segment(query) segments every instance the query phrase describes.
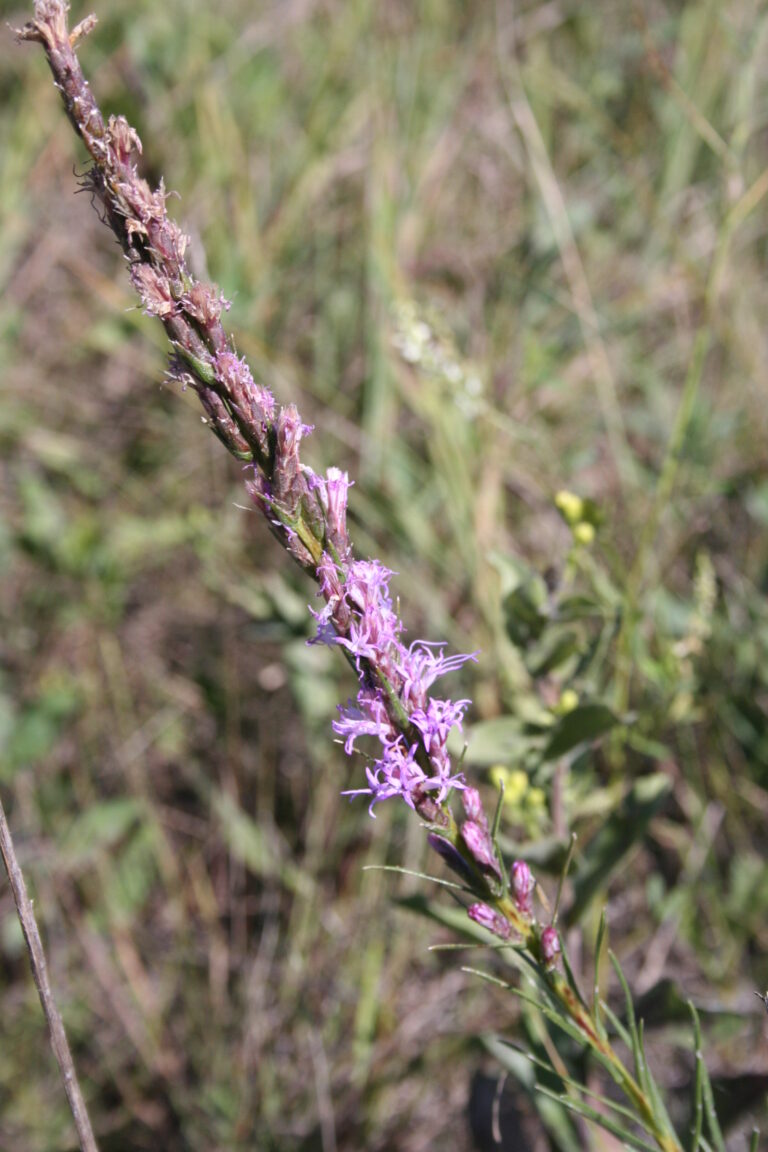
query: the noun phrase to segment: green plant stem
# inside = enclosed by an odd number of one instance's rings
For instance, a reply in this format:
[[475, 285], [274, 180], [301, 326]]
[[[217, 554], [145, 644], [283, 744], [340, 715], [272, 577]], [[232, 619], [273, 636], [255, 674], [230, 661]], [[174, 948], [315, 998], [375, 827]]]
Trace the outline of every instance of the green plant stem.
[[446, 826], [435, 826], [434, 830], [451, 843], [473, 874], [474, 886], [485, 902], [503, 916], [521, 939], [523, 948], [535, 962], [549, 993], [576, 1026], [588, 1046], [593, 1050], [608, 1069], [636, 1113], [639, 1121], [656, 1142], [661, 1152], [682, 1152], [682, 1146], [667, 1124], [659, 1118], [650, 1097], [623, 1063], [596, 1020], [594, 1013], [597, 1009], [589, 1010], [562, 974], [554, 967], [547, 967], [543, 961], [537, 924], [519, 912], [512, 897], [506, 894], [499, 895], [491, 890], [488, 880], [480, 871], [474, 859], [468, 852], [461, 838], [459, 828], [449, 809], [444, 808], [448, 822]]

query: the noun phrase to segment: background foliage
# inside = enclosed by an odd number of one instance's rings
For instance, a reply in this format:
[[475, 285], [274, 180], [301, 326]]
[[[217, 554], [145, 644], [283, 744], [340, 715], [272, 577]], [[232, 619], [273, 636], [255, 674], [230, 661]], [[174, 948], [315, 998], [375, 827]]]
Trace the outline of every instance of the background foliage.
[[[567, 906], [574, 963], [587, 974], [601, 907], [644, 1018], [650, 1057], [682, 1124], [692, 1065], [685, 997], [697, 1002], [723, 1118], [736, 1148], [764, 1108], [768, 1071], [766, 1024], [751, 990], [768, 986], [768, 736], [766, 277], [768, 11], [761, 0], [495, 4], [437, 0], [285, 0], [281, 3], [111, 0], [82, 56], [104, 108], [126, 113], [145, 142], [145, 173], [177, 190], [196, 257], [231, 299], [237, 345], [281, 400], [293, 398], [316, 429], [308, 455], [316, 469], [337, 462], [353, 473], [352, 535], [359, 549], [393, 566], [411, 633], [483, 653], [462, 686], [475, 700], [466, 765], [476, 780], [505, 784], [504, 835], [554, 886], [570, 831], [579, 837]], [[426, 951], [454, 934], [412, 914], [424, 886], [365, 865], [430, 866], [418, 822], [383, 805], [375, 823], [338, 793], [361, 773], [331, 740], [330, 719], [352, 686], [342, 661], [306, 644], [310, 591], [245, 504], [238, 469], [200, 425], [192, 400], [163, 390], [164, 334], [135, 308], [117, 249], [74, 186], [74, 143], [40, 57], [3, 32], [0, 62], [0, 568], [0, 784], [46, 933], [52, 971], [104, 1149], [460, 1150], [489, 1147], [500, 1058], [511, 1074], [500, 1095], [503, 1148], [599, 1145], [531, 1091], [530, 1074], [493, 1039], [497, 1032], [552, 1051], [541, 1017], [460, 971], [456, 953]], [[7, 888], [0, 890], [0, 1147], [29, 1152], [65, 1147], [70, 1130]], [[23, 5], [0, 3], [11, 25], [28, 18]]]

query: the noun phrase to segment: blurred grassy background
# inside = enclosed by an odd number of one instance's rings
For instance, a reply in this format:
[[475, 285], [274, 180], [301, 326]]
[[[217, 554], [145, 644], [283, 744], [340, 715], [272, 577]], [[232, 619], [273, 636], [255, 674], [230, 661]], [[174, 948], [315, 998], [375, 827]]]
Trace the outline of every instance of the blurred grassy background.
[[[600, 906], [607, 898], [613, 943], [645, 1005], [661, 1078], [674, 1095], [690, 1078], [679, 994], [703, 1007], [710, 1056], [736, 1136], [759, 1115], [768, 1082], [768, 1039], [752, 989], [768, 987], [768, 732], [767, 368], [768, 10], [761, 0], [487, 4], [456, 0], [111, 1], [92, 4], [100, 20], [81, 57], [104, 110], [125, 112], [144, 140], [145, 173], [181, 193], [173, 210], [193, 237], [192, 260], [232, 298], [231, 329], [256, 373], [316, 426], [306, 457], [318, 470], [337, 463], [353, 473], [352, 535], [359, 549], [391, 564], [410, 632], [483, 654], [454, 690], [474, 697], [469, 762], [477, 780], [508, 780], [505, 833], [554, 877], [569, 830], [579, 832], [574, 892], [587, 932], [570, 934], [577, 968], [586, 967]], [[52, 972], [103, 1149], [398, 1150], [486, 1148], [497, 1065], [477, 1037], [505, 1025], [544, 1047], [540, 1020], [460, 972], [456, 954], [426, 952], [446, 932], [406, 909], [424, 885], [364, 865], [430, 866], [416, 820], [383, 805], [375, 822], [338, 794], [361, 774], [332, 741], [329, 720], [353, 686], [340, 660], [307, 644], [309, 589], [244, 502], [239, 470], [201, 425], [193, 400], [163, 389], [164, 334], [134, 307], [118, 249], [74, 185], [75, 144], [39, 51], [17, 47], [6, 30], [0, 40], [0, 568], [0, 785], [45, 932]], [[0, 886], [0, 1149], [26, 1152], [70, 1148], [73, 1140], [7, 887]], [[512, 1077], [505, 1092], [504, 1148], [587, 1147], [588, 1136], [545, 1114], [550, 1134], [533, 1125], [535, 1105]], [[0, 16], [18, 26], [30, 10], [1, 1]], [[592, 502], [582, 508], [554, 498], [564, 488]]]

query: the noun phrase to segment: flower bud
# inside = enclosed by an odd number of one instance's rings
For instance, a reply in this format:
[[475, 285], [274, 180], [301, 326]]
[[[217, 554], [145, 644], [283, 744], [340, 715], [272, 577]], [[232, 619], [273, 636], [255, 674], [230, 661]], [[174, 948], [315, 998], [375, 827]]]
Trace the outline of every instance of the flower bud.
[[468, 915], [475, 922], [505, 941], [510, 938], [512, 931], [510, 924], [499, 912], [484, 904], [476, 903], [468, 907]]
[[344, 557], [348, 554], [350, 545], [346, 525], [347, 495], [350, 484], [348, 474], [334, 467], [327, 469], [327, 475], [325, 487], [325, 497], [327, 521], [326, 525], [328, 537], [340, 557]]
[[427, 838], [430, 845], [451, 869], [465, 880], [472, 880], [472, 874], [466, 862], [460, 853], [450, 841], [443, 837], [434, 833], [429, 833]]
[[526, 862], [517, 860], [513, 863], [511, 871], [511, 881], [517, 907], [520, 912], [528, 916], [532, 916], [532, 896], [535, 886], [534, 878]]
[[472, 821], [466, 821], [461, 828], [461, 835], [468, 849], [483, 871], [494, 875], [500, 878], [500, 871], [495, 856], [493, 845], [488, 832], [478, 824]]
[[543, 961], [546, 967], [550, 968], [554, 966], [561, 951], [561, 947], [557, 930], [552, 926], [548, 926], [543, 931], [541, 935], [541, 953]]
[[488, 834], [488, 821], [482, 803], [479, 791], [471, 786], [462, 791], [462, 802], [466, 813], [469, 820], [476, 824]]

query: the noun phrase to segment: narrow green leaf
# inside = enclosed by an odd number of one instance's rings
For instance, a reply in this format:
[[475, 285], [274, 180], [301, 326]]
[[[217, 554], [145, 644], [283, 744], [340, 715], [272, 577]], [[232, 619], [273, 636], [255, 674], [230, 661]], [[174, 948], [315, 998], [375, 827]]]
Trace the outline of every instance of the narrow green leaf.
[[[613, 1110], [618, 1114], [634, 1123], [638, 1122], [637, 1114], [632, 1109], [588, 1088], [572, 1078], [563, 1076], [554, 1069], [552, 1065], [530, 1053], [523, 1053], [529, 1061], [541, 1068], [552, 1072], [565, 1085], [572, 1088], [600, 1104]], [[507, 1044], [511, 1047], [516, 1047], [501, 1038], [500, 1043]]]
[[365, 865], [361, 871], [375, 870], [397, 873], [414, 877], [415, 878], [427, 881], [449, 888], [464, 892], [469, 892], [470, 890], [464, 886], [454, 882], [428, 874], [397, 866], [379, 865]]
[[593, 1015], [599, 1034], [604, 1037], [605, 1031], [602, 1019], [599, 989], [599, 971], [600, 959], [607, 928], [606, 913], [607, 908], [603, 907], [601, 914], [595, 947], [593, 1005]]
[[628, 1026], [635, 1068], [635, 1074], [642, 1088], [646, 1092], [646, 1085], [644, 1081], [644, 1060], [640, 1042], [631, 994], [625, 976], [617, 958], [613, 952], [609, 949], [609, 957], [620, 982], [624, 993]]
[[589, 1008], [576, 980], [575, 976], [572, 970], [564, 943], [561, 947], [561, 957], [565, 974], [570, 988], [583, 1008], [589, 1013]]
[[651, 1101], [655, 1117], [661, 1124], [668, 1134], [677, 1139], [677, 1137], [662, 1094], [659, 1088], [645, 1054], [644, 1022], [641, 1018], [640, 1025], [640, 1046], [643, 1062], [644, 1075], [643, 1082], [647, 1093]]
[[462, 966], [461, 971], [468, 974], [477, 976], [485, 981], [505, 990], [515, 991], [514, 986], [487, 972], [467, 966]]
[[628, 1049], [632, 1049], [632, 1042], [629, 1033], [622, 1023], [604, 999], [600, 1001], [603, 1012], [616, 1033]]
[[691, 1152], [697, 1152], [700, 1146], [703, 1116], [703, 1060], [700, 1021], [693, 1002], [688, 999], [688, 1004], [691, 1014], [693, 1024], [694, 1038], [695, 1073], [693, 1107], [693, 1127], [691, 1145]]
[[709, 1133], [716, 1152], [727, 1152], [725, 1143], [717, 1116], [710, 1078], [706, 1065], [702, 1058], [701, 1066], [702, 1070], [702, 1084], [704, 1107]]
[[571, 1110], [600, 1127], [624, 1142], [627, 1146], [640, 1152], [658, 1152], [657, 1146], [649, 1143], [603, 1114], [592, 1108], [582, 1100], [578, 1100], [565, 1096], [559, 1096], [540, 1086], [539, 1091], [556, 1099], [566, 1108]]

